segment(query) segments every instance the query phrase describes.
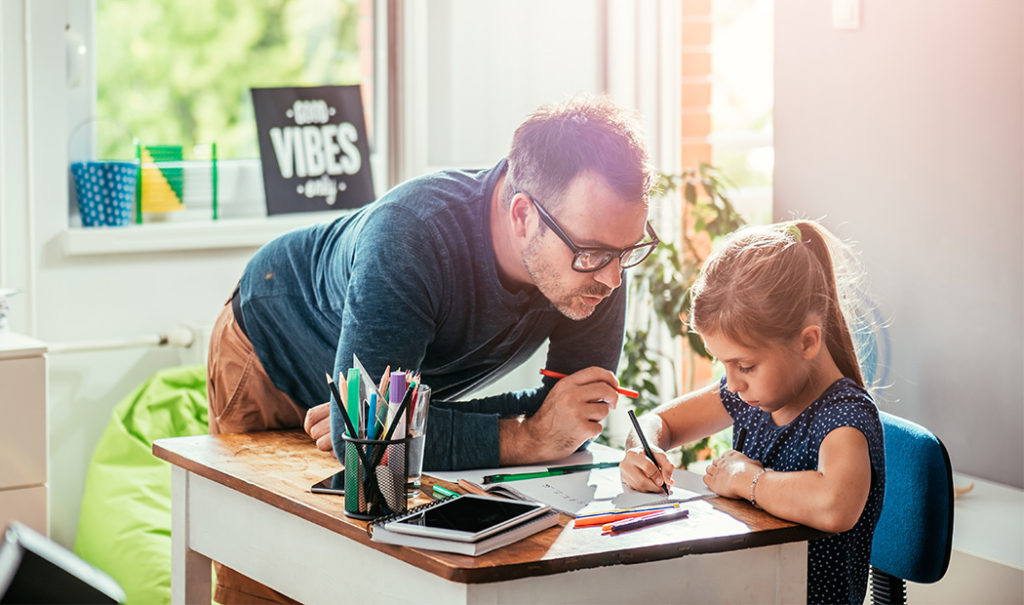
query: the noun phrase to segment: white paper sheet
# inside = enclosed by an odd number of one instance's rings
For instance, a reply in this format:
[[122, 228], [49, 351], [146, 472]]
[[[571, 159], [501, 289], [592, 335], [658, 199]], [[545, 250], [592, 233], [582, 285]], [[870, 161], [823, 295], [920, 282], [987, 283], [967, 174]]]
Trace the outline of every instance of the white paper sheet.
[[[648, 493], [635, 491], [622, 485], [618, 468], [614, 467], [541, 478], [506, 482], [499, 484], [528, 498], [542, 502], [566, 514], [575, 515], [670, 502], [680, 502], [715, 495], [704, 485], [700, 476], [681, 469], [676, 469], [673, 475], [675, 482], [668, 497], [663, 493]], [[505, 474], [540, 471], [553, 467], [608, 461], [620, 461], [624, 455], [623, 451], [592, 443], [587, 451], [577, 452], [568, 458], [539, 465], [520, 467], [503, 467], [499, 469], [480, 469], [450, 472], [430, 472], [430, 476], [453, 482], [461, 478], [483, 485], [483, 476], [500, 473]]]

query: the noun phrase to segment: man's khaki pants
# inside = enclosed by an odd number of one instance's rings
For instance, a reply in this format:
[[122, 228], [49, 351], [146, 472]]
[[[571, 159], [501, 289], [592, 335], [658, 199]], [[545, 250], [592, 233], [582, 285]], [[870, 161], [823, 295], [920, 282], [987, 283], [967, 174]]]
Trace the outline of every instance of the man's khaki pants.
[[[211, 434], [251, 432], [302, 426], [305, 412], [273, 385], [253, 350], [252, 344], [235, 321], [230, 302], [222, 310], [211, 333], [208, 362], [209, 429]], [[255, 603], [295, 603], [297, 602], [231, 569], [215, 562], [216, 582], [214, 600], [224, 605]]]

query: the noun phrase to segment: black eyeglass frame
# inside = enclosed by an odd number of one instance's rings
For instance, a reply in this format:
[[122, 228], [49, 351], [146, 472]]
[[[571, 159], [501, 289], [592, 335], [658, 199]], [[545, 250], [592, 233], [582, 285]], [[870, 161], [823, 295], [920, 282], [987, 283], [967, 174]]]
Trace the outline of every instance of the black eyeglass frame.
[[[515, 191], [526, 196], [537, 209], [542, 221], [564, 242], [574, 255], [571, 267], [575, 272], [588, 273], [599, 271], [612, 262], [615, 258], [619, 258], [620, 268], [626, 269], [636, 266], [648, 258], [661, 242], [649, 221], [646, 222], [646, 231], [651, 240], [620, 249], [597, 247], [585, 247], [576, 245], [549, 213], [529, 194], [524, 191]], [[586, 253], [610, 253], [605, 260], [595, 267], [591, 268], [581, 268], [577, 266], [580, 256]], [[626, 266], [625, 259], [633, 251], [645, 247], [649, 248], [647, 253], [634, 262]]]

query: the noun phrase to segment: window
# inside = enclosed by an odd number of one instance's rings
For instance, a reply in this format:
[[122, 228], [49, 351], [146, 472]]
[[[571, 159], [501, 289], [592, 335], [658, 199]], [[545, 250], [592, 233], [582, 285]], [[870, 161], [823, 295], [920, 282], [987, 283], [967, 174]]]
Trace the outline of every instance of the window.
[[712, 162], [738, 187], [733, 200], [748, 222], [762, 224], [772, 222], [771, 190], [774, 158], [773, 145], [773, 0], [714, 0], [711, 16], [713, 32], [711, 44], [711, 135]]
[[[95, 28], [97, 115], [114, 117], [141, 141], [164, 144], [217, 143], [219, 158], [259, 158], [249, 87], [359, 84], [361, 76], [357, 28], [359, 17], [357, 0], [159, 0], [140, 3], [134, 0], [97, 0]], [[97, 131], [98, 152], [106, 158], [124, 154], [124, 133], [109, 129]]]
[[[134, 0], [96, 0], [92, 3], [69, 3], [68, 37], [77, 59], [70, 66], [69, 144], [72, 161], [83, 159], [135, 159], [135, 140], [144, 145], [181, 145], [185, 173], [201, 171], [187, 161], [205, 159], [210, 143], [216, 143], [218, 166], [217, 192], [221, 219], [264, 215], [265, 209], [250, 88], [360, 83], [373, 152], [373, 117], [381, 100], [374, 98], [374, 2], [370, 0], [156, 0], [140, 3]], [[163, 220], [210, 220], [211, 186], [203, 189], [186, 189], [185, 212], [167, 213]], [[74, 203], [70, 212], [72, 226], [79, 224]]]
[[[720, 169], [720, 174], [736, 187], [729, 192], [730, 200], [748, 223], [765, 224], [772, 222], [773, 128], [773, 28], [774, 0], [693, 0], [683, 3], [682, 24], [681, 100], [682, 110], [681, 154], [685, 168], [694, 168], [701, 162], [708, 162]], [[688, 360], [683, 366], [681, 379], [686, 391], [710, 380], [712, 373], [711, 364], [694, 356], [684, 344], [683, 358]]]

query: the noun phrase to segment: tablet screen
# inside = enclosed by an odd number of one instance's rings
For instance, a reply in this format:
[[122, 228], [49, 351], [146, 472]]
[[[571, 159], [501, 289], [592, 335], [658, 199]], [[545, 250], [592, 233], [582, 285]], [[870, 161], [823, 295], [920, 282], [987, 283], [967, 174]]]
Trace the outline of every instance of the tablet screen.
[[465, 541], [474, 541], [547, 511], [550, 507], [538, 502], [525, 502], [493, 497], [470, 495], [464, 495], [440, 503], [429, 508], [392, 521], [386, 524], [387, 529], [405, 533], [442, 537]]

